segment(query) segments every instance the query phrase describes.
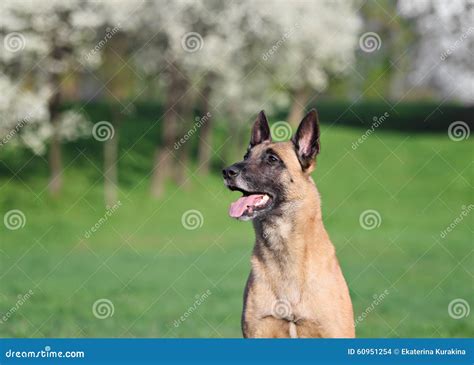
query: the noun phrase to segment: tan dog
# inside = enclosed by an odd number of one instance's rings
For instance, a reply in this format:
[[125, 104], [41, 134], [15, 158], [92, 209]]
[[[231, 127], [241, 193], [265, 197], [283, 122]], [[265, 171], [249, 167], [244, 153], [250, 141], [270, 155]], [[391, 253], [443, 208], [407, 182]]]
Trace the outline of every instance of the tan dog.
[[272, 143], [268, 122], [263, 111], [259, 115], [253, 127], [249, 148], [243, 160], [223, 170], [225, 182], [229, 189], [242, 192], [243, 196], [231, 205], [229, 213], [232, 217], [242, 220], [252, 220], [257, 237], [251, 261], [252, 267], [244, 295], [244, 307], [242, 317], [242, 328], [244, 337], [355, 337], [352, 305], [346, 283], [341, 271], [333, 246], [323, 225], [318, 191], [310, 174], [314, 170], [316, 156], [319, 152], [319, 128], [316, 110], [312, 110], [303, 119], [292, 141]]

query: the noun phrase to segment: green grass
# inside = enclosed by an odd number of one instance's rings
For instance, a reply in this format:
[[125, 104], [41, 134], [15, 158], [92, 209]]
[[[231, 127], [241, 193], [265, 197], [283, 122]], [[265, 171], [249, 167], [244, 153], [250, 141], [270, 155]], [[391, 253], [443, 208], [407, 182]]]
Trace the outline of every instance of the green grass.
[[[170, 185], [165, 196], [156, 202], [148, 196], [149, 178], [133, 169], [135, 163], [142, 167], [151, 162], [151, 152], [147, 157], [132, 150], [121, 160], [121, 207], [87, 240], [84, 235], [105, 213], [99, 163], [84, 152], [65, 170], [65, 188], [61, 199], [51, 200], [45, 190], [45, 161], [23, 157], [15, 166], [25, 165], [16, 178], [11, 175], [0, 177], [0, 216], [12, 209], [20, 209], [26, 216], [25, 227], [12, 231], [0, 225], [0, 315], [10, 312], [20, 295], [32, 290], [34, 294], [0, 325], [0, 336], [15, 337], [240, 337], [240, 319], [243, 289], [249, 270], [249, 259], [253, 243], [251, 224], [231, 220], [227, 215], [228, 204], [237, 196], [226, 190], [218, 176], [190, 176], [192, 186], [185, 191]], [[474, 311], [472, 225], [474, 217], [472, 212], [443, 240], [439, 234], [461, 214], [462, 206], [472, 204], [472, 145], [471, 141], [453, 142], [445, 135], [415, 135], [375, 133], [354, 152], [350, 147], [363, 131], [324, 126], [322, 138], [322, 151], [314, 177], [322, 196], [324, 222], [337, 249], [340, 262], [350, 287], [356, 317], [360, 315], [372, 304], [374, 294], [389, 293], [357, 327], [358, 337], [439, 337], [474, 336], [473, 316], [455, 320], [448, 315], [448, 305], [453, 299], [464, 298]], [[104, 297], [114, 303], [114, 315], [105, 319], [97, 319], [92, 312], [93, 302]], [[202, 227], [188, 231], [181, 223], [182, 214], [191, 209], [198, 209], [204, 217]], [[379, 228], [364, 230], [359, 223], [361, 213], [370, 209], [378, 211], [382, 219]], [[208, 290], [211, 294], [177, 327], [172, 324], [186, 313], [197, 297]], [[97, 162], [97, 170], [85, 156]]]

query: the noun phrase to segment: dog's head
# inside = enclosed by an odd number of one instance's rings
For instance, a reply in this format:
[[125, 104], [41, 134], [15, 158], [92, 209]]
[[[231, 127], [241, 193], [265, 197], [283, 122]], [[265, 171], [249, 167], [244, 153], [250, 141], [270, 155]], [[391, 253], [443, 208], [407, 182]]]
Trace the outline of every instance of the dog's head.
[[278, 211], [285, 204], [302, 198], [306, 187], [312, 181], [309, 175], [315, 166], [315, 158], [320, 149], [319, 138], [319, 129], [317, 112], [313, 109], [304, 117], [291, 141], [281, 142], [272, 142], [269, 125], [264, 112], [260, 112], [254, 124], [248, 149], [242, 161], [236, 163], [224, 169], [223, 174], [225, 183], [230, 190], [238, 190], [244, 195], [232, 204], [229, 211], [230, 216], [242, 220], [247, 220], [257, 218], [262, 218]]

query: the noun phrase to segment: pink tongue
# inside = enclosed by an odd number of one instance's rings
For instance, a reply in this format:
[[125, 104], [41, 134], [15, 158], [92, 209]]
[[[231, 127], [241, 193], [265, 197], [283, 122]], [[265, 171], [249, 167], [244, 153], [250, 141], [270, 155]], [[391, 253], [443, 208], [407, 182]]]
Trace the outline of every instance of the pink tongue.
[[264, 197], [265, 196], [260, 194], [256, 194], [254, 195], [244, 196], [240, 198], [236, 201], [231, 204], [229, 211], [229, 215], [232, 217], [236, 218], [241, 217], [248, 207], [251, 207], [255, 205], [258, 201]]

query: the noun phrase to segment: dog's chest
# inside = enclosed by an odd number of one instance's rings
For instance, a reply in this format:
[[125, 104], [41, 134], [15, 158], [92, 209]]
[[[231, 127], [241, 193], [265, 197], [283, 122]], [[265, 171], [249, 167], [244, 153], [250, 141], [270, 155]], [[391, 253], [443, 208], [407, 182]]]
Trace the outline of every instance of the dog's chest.
[[280, 263], [272, 262], [267, 262], [264, 268], [260, 267], [263, 271], [258, 270], [254, 270], [257, 281], [256, 286], [262, 289], [259, 296], [261, 300], [259, 306], [263, 316], [271, 315], [275, 317], [284, 318], [291, 320], [301, 305], [304, 289], [301, 282], [301, 278], [295, 273], [289, 272], [286, 270], [281, 271]]
[[[311, 302], [307, 298], [315, 295], [314, 290], [317, 286], [314, 276], [308, 274], [303, 265], [299, 265], [290, 259], [296, 255], [282, 255], [282, 253], [275, 254], [274, 251], [265, 251], [264, 256], [253, 259], [253, 270], [255, 281], [255, 287], [258, 299], [257, 304], [261, 317], [270, 316], [287, 320], [292, 322], [310, 316], [313, 311]], [[275, 259], [275, 255], [280, 258]]]

